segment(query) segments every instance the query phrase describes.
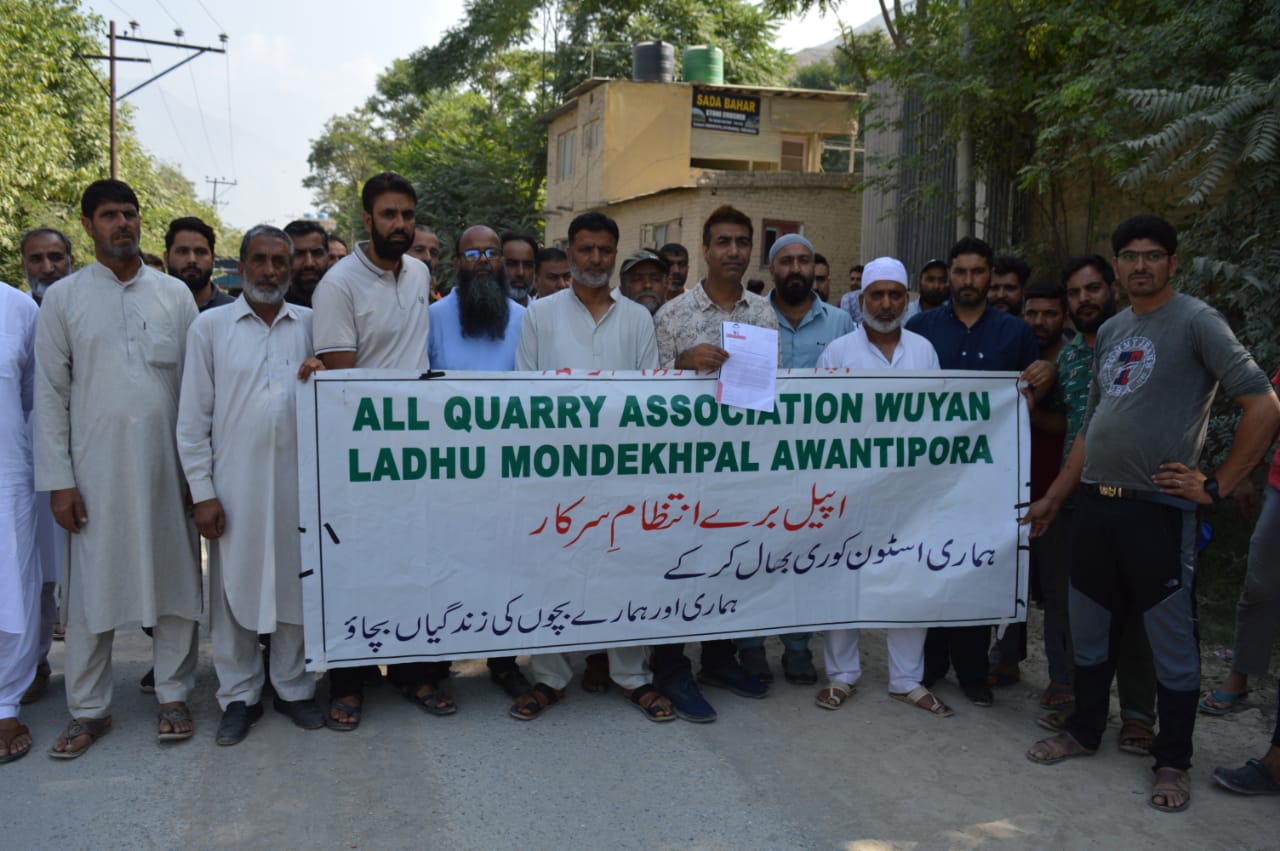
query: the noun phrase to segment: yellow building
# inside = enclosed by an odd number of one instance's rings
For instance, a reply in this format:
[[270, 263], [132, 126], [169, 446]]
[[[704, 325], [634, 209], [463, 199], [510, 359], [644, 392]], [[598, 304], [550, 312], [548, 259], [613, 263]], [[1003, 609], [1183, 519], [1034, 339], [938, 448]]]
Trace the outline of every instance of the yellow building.
[[710, 213], [721, 204], [730, 203], [752, 217], [756, 235], [756, 264], [747, 276], [768, 279], [767, 252], [778, 235], [800, 231], [832, 262], [833, 298], [847, 289], [847, 270], [859, 257], [862, 201], [853, 169], [858, 94], [811, 90], [592, 79], [570, 91], [563, 105], [548, 115], [548, 155], [546, 243], [564, 245], [571, 220], [583, 211], [598, 210], [617, 220], [620, 231], [619, 256], [642, 247], [656, 248], [667, 242], [682, 242], [690, 251], [690, 283], [702, 277], [701, 226]]

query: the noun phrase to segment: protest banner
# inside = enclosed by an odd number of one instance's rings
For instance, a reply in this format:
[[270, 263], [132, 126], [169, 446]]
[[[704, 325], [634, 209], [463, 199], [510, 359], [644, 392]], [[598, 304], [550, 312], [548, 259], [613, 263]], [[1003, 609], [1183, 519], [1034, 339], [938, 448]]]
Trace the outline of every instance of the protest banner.
[[306, 652], [310, 669], [419, 660], [469, 658], [860, 626], [981, 624], [1025, 620], [1027, 592], [1026, 538], [1015, 520], [1027, 499], [1028, 415], [1013, 372], [860, 372], [841, 370], [780, 371], [774, 412], [740, 410], [715, 401], [715, 378], [684, 373], [406, 373], [354, 370], [318, 374], [299, 390], [299, 454]]

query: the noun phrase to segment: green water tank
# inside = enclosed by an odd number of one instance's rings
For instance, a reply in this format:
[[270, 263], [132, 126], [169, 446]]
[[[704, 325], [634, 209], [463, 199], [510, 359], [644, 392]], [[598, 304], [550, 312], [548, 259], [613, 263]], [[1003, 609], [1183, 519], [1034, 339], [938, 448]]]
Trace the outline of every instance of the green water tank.
[[714, 45], [698, 45], [684, 48], [682, 60], [682, 81], [711, 85], [724, 85], [723, 62], [723, 51]]

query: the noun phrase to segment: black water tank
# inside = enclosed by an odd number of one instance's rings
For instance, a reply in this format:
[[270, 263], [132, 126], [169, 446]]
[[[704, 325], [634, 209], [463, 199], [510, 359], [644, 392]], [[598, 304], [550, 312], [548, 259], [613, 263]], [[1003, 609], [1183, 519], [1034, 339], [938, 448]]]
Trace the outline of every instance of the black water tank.
[[643, 82], [673, 82], [675, 75], [674, 45], [660, 41], [638, 42], [633, 45], [633, 80]]

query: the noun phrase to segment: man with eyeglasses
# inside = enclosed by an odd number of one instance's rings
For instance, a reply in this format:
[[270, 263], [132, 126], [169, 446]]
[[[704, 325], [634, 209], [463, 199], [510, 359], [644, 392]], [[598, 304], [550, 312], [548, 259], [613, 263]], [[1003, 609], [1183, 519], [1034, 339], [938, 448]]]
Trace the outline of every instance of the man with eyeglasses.
[[504, 249], [495, 230], [483, 225], [473, 225], [460, 233], [455, 246], [454, 261], [456, 284], [445, 297], [431, 305], [428, 341], [429, 360], [433, 368], [448, 370], [489, 370], [508, 371], [514, 369], [516, 348], [525, 309], [512, 295], [505, 269]]
[[[1022, 522], [1030, 524], [1032, 537], [1043, 534], [1068, 495], [1075, 499], [1070, 594], [1071, 631], [1074, 648], [1076, 709], [1060, 735], [1035, 743], [1026, 756], [1044, 765], [1095, 753], [1105, 730], [1115, 667], [1114, 639], [1131, 609], [1142, 612], [1157, 671], [1159, 731], [1151, 745], [1156, 779], [1147, 803], [1159, 811], [1178, 812], [1189, 806], [1192, 741], [1200, 683], [1200, 660], [1194, 602], [1194, 561], [1198, 527], [1196, 509], [1227, 497], [1261, 458], [1280, 426], [1280, 404], [1268, 380], [1219, 313], [1197, 299], [1175, 292], [1170, 283], [1177, 270], [1177, 232], [1165, 220], [1144, 214], [1121, 223], [1112, 236], [1116, 273], [1132, 305], [1105, 323], [1096, 336], [1096, 361], [1086, 413], [1065, 465], [1044, 497], [1032, 504]], [[1210, 476], [1198, 469], [1212, 400], [1220, 385], [1242, 411], [1227, 458]]]

